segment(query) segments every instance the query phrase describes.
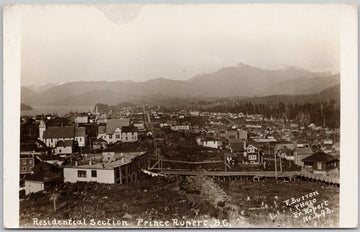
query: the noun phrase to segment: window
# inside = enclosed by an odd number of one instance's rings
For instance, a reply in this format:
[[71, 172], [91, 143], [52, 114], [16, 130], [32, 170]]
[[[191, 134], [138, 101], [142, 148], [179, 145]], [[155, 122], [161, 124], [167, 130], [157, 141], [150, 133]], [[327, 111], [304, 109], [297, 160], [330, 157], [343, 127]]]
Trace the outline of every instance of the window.
[[91, 173], [91, 177], [97, 177], [97, 171], [96, 170], [92, 170]]
[[26, 171], [26, 167], [23, 167], [23, 171]]
[[249, 160], [256, 160], [256, 155], [249, 155]]
[[32, 160], [29, 160], [28, 163], [31, 164], [32, 164]]
[[116, 139], [120, 139], [120, 134], [117, 134], [116, 137]]
[[109, 139], [112, 139], [112, 135], [109, 135]]
[[317, 169], [320, 170], [322, 169], [322, 164], [323, 163], [319, 162], [317, 164]]
[[22, 164], [26, 165], [24, 164], [26, 164], [26, 160], [22, 160]]
[[78, 177], [85, 178], [86, 178], [86, 171], [84, 170], [78, 170]]
[[61, 149], [59, 149], [59, 153], [61, 153]]

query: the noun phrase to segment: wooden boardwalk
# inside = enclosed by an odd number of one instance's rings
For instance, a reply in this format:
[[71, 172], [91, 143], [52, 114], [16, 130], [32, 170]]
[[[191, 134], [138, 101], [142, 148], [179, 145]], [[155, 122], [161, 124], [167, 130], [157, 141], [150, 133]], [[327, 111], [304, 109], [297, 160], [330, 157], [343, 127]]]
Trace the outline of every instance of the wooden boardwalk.
[[[178, 169], [176, 170], [164, 169], [158, 172], [158, 173], [166, 176], [169, 175], [192, 176], [205, 176], [229, 179], [238, 178], [251, 178], [258, 181], [263, 178], [275, 178], [275, 171], [257, 171], [241, 172], [221, 171], [191, 170], [184, 170]], [[281, 173], [279, 171], [276, 176], [281, 179], [286, 179], [293, 180], [299, 177], [310, 180], [324, 182], [324, 183], [340, 185], [340, 181], [339, 178], [335, 178], [326, 176], [318, 175], [306, 172], [300, 171], [285, 171]]]

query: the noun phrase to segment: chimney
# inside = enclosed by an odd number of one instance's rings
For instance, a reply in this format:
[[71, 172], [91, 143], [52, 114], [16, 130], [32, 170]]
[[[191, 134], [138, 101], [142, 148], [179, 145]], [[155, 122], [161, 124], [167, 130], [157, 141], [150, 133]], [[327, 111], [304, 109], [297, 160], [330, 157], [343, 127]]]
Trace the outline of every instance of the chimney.
[[92, 163], [92, 160], [89, 160], [89, 164], [91, 167]]
[[121, 162], [125, 162], [124, 156], [121, 157]]
[[78, 161], [75, 161], [75, 166], [78, 166]]

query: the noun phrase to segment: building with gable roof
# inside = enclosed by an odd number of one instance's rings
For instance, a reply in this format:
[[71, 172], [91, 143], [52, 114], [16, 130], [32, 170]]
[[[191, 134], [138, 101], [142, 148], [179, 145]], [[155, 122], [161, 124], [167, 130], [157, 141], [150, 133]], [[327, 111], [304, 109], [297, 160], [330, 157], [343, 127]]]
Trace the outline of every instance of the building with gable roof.
[[[85, 128], [79, 127], [70, 126], [67, 126], [63, 127], [50, 127], [46, 128], [43, 132], [43, 139], [42, 141], [47, 145], [45, 146], [55, 148], [58, 142], [59, 141], [74, 140], [78, 142], [79, 147], [84, 147], [86, 140], [85, 142], [86, 137]], [[39, 129], [43, 130], [43, 127]]]
[[[98, 134], [97, 138], [101, 138], [107, 142], [108, 144], [111, 143], [115, 143], [120, 141], [124, 141], [122, 139], [122, 135], [123, 127], [128, 127], [130, 124], [129, 119], [108, 119], [106, 125], [107, 126], [99, 126], [98, 129]], [[137, 135], [136, 137], [136, 142], [137, 140]]]

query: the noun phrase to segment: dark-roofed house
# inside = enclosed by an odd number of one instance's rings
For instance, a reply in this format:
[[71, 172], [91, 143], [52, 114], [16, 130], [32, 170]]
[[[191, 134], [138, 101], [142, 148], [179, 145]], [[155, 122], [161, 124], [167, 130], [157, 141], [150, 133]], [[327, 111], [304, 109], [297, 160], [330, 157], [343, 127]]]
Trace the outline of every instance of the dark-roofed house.
[[138, 141], [138, 135], [137, 128], [136, 128], [132, 126], [124, 126], [122, 127], [121, 136], [121, 140], [124, 142], [134, 142]]
[[129, 126], [130, 124], [129, 119], [108, 119], [107, 122], [105, 129], [105, 131], [103, 127], [99, 126], [97, 139], [98, 138], [101, 138], [105, 140], [108, 143], [115, 143], [119, 141], [122, 141], [121, 136], [122, 127]]
[[34, 192], [44, 191], [42, 190], [48, 190], [52, 188], [57, 184], [62, 182], [62, 175], [61, 170], [48, 163], [41, 163], [37, 165], [36, 165], [34, 169], [34, 174], [25, 177], [25, 193], [26, 195]]
[[107, 145], [107, 143], [104, 139], [100, 138], [96, 139], [96, 140], [92, 142], [92, 149], [95, 150], [99, 150], [106, 149]]
[[59, 141], [58, 141], [55, 149], [55, 153], [61, 155], [68, 154], [72, 154], [73, 152], [74, 145], [74, 141], [72, 140], [61, 140]]
[[55, 147], [58, 141], [63, 140], [73, 140], [74, 138], [74, 130], [75, 130], [73, 126], [69, 126], [67, 127], [50, 127], [45, 130], [44, 133], [43, 137], [44, 141], [48, 147]]
[[58, 141], [73, 140], [77, 141], [79, 145], [79, 147], [84, 147], [85, 145], [85, 140], [86, 136], [85, 132], [85, 128], [81, 127], [67, 126], [65, 127], [50, 127], [46, 129], [43, 133], [43, 140], [48, 147], [56, 147]]
[[85, 147], [86, 132], [86, 128], [84, 127], [75, 127], [74, 138], [75, 141], [77, 141], [79, 147]]
[[230, 143], [230, 146], [229, 147], [231, 152], [237, 154], [244, 154], [244, 153], [246, 149], [246, 145], [245, 141], [239, 141], [235, 143]]
[[317, 152], [310, 156], [305, 158], [302, 160], [304, 163], [304, 167], [308, 170], [312, 171], [315, 174], [321, 174], [325, 175], [331, 170], [340, 168], [339, 167], [339, 160], [333, 157], [333, 156], [323, 152]]

